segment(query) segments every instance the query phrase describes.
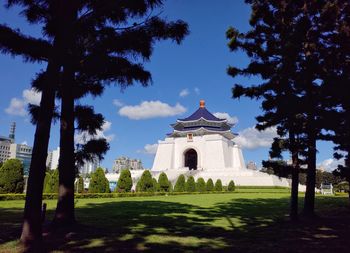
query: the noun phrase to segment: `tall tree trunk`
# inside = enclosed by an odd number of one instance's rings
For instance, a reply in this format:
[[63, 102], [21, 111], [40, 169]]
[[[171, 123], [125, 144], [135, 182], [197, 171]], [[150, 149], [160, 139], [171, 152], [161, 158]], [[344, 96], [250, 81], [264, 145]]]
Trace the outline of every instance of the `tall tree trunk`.
[[290, 214], [290, 218], [294, 221], [298, 219], [298, 196], [299, 176], [299, 167], [298, 154], [298, 150], [296, 146], [295, 136], [293, 132], [291, 130], [290, 132], [290, 136], [289, 136], [291, 144], [292, 158], [292, 178], [291, 195]]
[[312, 129], [308, 134], [308, 138], [307, 167], [307, 174], [306, 189], [304, 203], [304, 214], [307, 216], [311, 217], [315, 215], [314, 210], [315, 200], [315, 196], [316, 174], [316, 135]]
[[47, 153], [55, 101], [55, 94], [57, 90], [59, 82], [62, 59], [67, 51], [67, 28], [72, 27], [74, 19], [71, 14], [74, 9], [74, 5], [70, 0], [58, 1], [59, 0], [50, 2], [50, 8], [55, 11], [55, 21], [51, 21], [57, 25], [57, 33], [55, 36], [52, 54], [48, 62], [45, 81], [42, 91], [42, 96], [40, 106], [40, 111], [35, 133], [31, 165], [29, 173], [23, 224], [20, 241], [24, 246], [26, 251], [37, 252], [42, 252], [42, 212], [41, 208], [42, 204], [43, 182], [45, 177]]
[[40, 104], [40, 112], [35, 132], [33, 150], [28, 180], [24, 213], [24, 217], [21, 237], [20, 240], [24, 247], [34, 251], [41, 246], [42, 240], [42, 217], [42, 200], [43, 184], [46, 168], [46, 162], [48, 146], [50, 135], [51, 123], [54, 109], [55, 93], [57, 88], [59, 76], [59, 70], [60, 66], [56, 58], [48, 63], [47, 69], [45, 75], [45, 86], [42, 91], [42, 96]]
[[[74, 183], [76, 175], [75, 164], [74, 139], [74, 122], [75, 118], [74, 113], [74, 104], [75, 96], [74, 81], [75, 39], [74, 25], [66, 29], [67, 37], [66, 42], [69, 49], [63, 63], [63, 81], [61, 89], [62, 100], [61, 102], [60, 135], [60, 148], [59, 173], [59, 194], [53, 225], [58, 226], [67, 225], [75, 223], [74, 202]], [[73, 21], [77, 19], [77, 10], [75, 10], [74, 7], [70, 10], [70, 17]]]
[[60, 142], [60, 156], [58, 170], [59, 168], [59, 194], [53, 225], [58, 226], [72, 224], [75, 222], [74, 205], [74, 192], [75, 170], [74, 141], [74, 95], [72, 91], [74, 73], [69, 69], [65, 68], [63, 76], [62, 97], [61, 111]]

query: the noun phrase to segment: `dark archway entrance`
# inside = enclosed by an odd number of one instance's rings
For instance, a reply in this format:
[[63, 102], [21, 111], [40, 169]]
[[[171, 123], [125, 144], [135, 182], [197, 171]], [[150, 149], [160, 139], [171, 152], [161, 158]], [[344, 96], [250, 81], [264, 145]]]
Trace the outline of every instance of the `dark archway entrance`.
[[184, 154], [185, 156], [185, 167], [189, 167], [190, 170], [195, 170], [197, 169], [197, 165], [198, 157], [197, 153], [194, 149], [190, 149]]

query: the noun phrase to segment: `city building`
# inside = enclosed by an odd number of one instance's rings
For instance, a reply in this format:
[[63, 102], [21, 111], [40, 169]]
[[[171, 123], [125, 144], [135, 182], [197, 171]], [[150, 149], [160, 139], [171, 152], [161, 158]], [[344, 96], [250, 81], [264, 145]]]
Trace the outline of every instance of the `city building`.
[[59, 146], [57, 149], [52, 151], [48, 152], [47, 160], [46, 161], [46, 165], [49, 169], [53, 170], [58, 168], [59, 158], [60, 150]]
[[16, 124], [17, 123], [13, 122], [10, 127], [10, 132], [8, 137], [0, 136], [0, 162], [2, 163], [9, 159], [18, 159], [23, 163], [24, 175], [28, 175], [32, 156], [32, 147], [31, 147], [26, 144], [16, 144], [15, 141], [15, 136]]
[[112, 168], [113, 172], [117, 173], [121, 171], [123, 169], [138, 170], [142, 170], [143, 168], [141, 160], [137, 159], [133, 159], [126, 157], [122, 156], [114, 160]]
[[2, 163], [6, 161], [6, 160], [10, 158], [11, 153], [10, 148], [12, 143], [13, 144], [15, 140], [15, 132], [16, 124], [14, 121], [11, 125], [10, 129], [10, 133], [8, 137], [4, 136], [0, 136], [0, 163]]
[[32, 154], [32, 147], [31, 147], [26, 144], [18, 144], [12, 143], [10, 147], [10, 159], [18, 159], [21, 161], [22, 161], [24, 171], [24, 175], [28, 175], [31, 162]]
[[248, 168], [246, 169], [254, 170], [258, 170], [257, 167], [256, 163], [252, 161], [250, 161], [248, 162], [246, 167]]
[[97, 157], [91, 161], [85, 161], [84, 165], [78, 168], [80, 174], [84, 175], [89, 174], [90, 174], [96, 171], [97, 168], [100, 167], [100, 161]]

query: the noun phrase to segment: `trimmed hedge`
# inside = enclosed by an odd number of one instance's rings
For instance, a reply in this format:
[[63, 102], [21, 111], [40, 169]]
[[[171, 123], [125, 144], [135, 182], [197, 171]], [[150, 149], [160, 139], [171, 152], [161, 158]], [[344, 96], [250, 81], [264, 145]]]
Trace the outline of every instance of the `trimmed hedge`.
[[[75, 193], [75, 199], [94, 198], [109, 198], [132, 197], [136, 197], [159, 196], [178, 195], [205, 194], [213, 194], [218, 193], [222, 194], [229, 193], [233, 193], [231, 192], [132, 192], [134, 193], [129, 192], [127, 193]], [[0, 201], [13, 200], [25, 200], [25, 194], [0, 194]], [[57, 199], [58, 194], [52, 193], [48, 194], [43, 194], [43, 200], [53, 199]]]

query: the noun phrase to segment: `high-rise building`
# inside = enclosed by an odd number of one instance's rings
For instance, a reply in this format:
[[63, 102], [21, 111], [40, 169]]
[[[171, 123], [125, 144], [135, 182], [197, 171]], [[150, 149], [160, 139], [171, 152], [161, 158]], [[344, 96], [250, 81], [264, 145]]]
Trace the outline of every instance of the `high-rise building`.
[[115, 160], [114, 159], [112, 170], [117, 173], [121, 171], [123, 169], [138, 170], [142, 170], [143, 168], [141, 160], [137, 159], [132, 159], [127, 157], [123, 157], [123, 156]]
[[98, 158], [97, 157], [91, 161], [85, 161], [83, 166], [79, 167], [79, 170], [80, 174], [86, 175], [87, 174], [91, 174], [91, 173], [96, 171], [96, 169], [100, 166], [100, 162]]
[[28, 175], [32, 156], [32, 147], [31, 147], [26, 144], [20, 144], [12, 143], [10, 146], [10, 159], [18, 159], [23, 162], [24, 175]]
[[2, 163], [9, 159], [10, 155], [10, 150], [11, 142], [7, 139], [3, 138], [5, 137], [0, 136], [0, 163]]
[[59, 158], [60, 151], [60, 147], [56, 148], [58, 149], [48, 152], [47, 160], [46, 161], [46, 165], [49, 169], [53, 170], [58, 168]]
[[19, 159], [23, 164], [24, 171], [24, 175], [28, 175], [32, 156], [32, 147], [31, 147], [26, 144], [16, 144], [15, 141], [15, 134], [16, 124], [17, 123], [13, 122], [10, 127], [9, 137], [0, 136], [0, 162], [4, 162], [9, 159]]
[[0, 163], [2, 163], [6, 161], [6, 160], [10, 158], [10, 153], [11, 155], [10, 148], [12, 143], [14, 143], [15, 137], [15, 131], [16, 125], [14, 121], [11, 125], [10, 130], [10, 132], [8, 137], [4, 136], [0, 136]]

